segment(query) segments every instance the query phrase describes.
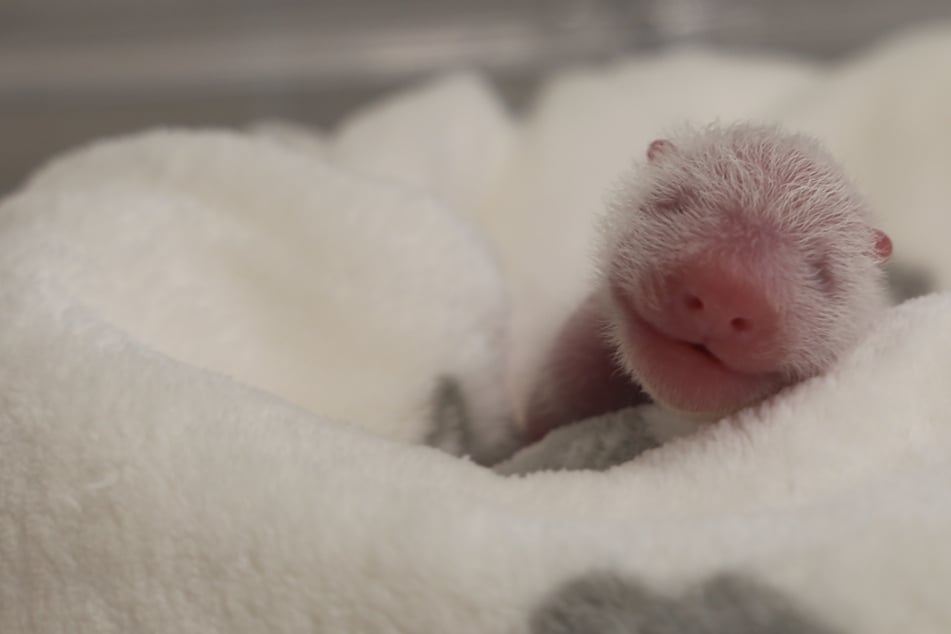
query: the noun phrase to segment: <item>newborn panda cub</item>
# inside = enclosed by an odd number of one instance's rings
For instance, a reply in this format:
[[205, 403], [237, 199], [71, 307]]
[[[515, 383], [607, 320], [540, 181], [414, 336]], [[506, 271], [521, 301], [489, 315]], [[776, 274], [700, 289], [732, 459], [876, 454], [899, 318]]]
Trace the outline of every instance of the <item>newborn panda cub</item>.
[[618, 188], [602, 225], [598, 286], [569, 319], [553, 344], [528, 403], [524, 422], [527, 438], [535, 441], [557, 426], [649, 401], [698, 419], [716, 419], [756, 402], [793, 383], [821, 373], [858, 342], [887, 301], [882, 265], [893, 250], [889, 236], [869, 225], [869, 207], [831, 156], [815, 140], [771, 126], [740, 125], [688, 129], [649, 144], [646, 162]]

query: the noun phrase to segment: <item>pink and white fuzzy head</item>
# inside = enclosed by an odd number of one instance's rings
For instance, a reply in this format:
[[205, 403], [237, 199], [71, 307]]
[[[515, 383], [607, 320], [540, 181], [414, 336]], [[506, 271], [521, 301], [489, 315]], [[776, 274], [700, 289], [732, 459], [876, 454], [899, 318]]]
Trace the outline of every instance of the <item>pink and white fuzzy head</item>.
[[872, 227], [868, 204], [832, 157], [816, 140], [766, 125], [737, 124], [728, 126], [684, 127], [649, 145], [646, 162], [624, 177], [612, 199], [604, 222], [600, 267], [609, 290], [612, 330], [623, 366], [659, 402], [681, 411], [710, 415], [725, 414], [760, 399], [783, 386], [824, 371], [857, 342], [887, 302], [881, 265], [891, 253], [891, 242], [884, 233]]

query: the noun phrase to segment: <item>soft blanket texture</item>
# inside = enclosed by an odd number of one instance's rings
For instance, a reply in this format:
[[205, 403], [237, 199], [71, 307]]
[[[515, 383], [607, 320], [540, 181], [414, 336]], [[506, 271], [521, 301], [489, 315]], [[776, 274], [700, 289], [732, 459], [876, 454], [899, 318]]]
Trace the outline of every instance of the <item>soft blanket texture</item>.
[[[160, 131], [97, 144], [52, 162], [0, 209], [0, 632], [534, 632], [855, 632], [947, 632], [951, 626], [951, 495], [951, 294], [934, 294], [895, 307], [863, 345], [831, 372], [718, 424], [655, 447], [630, 430], [655, 424], [655, 409], [629, 411], [564, 430], [513, 458], [528, 472], [556, 454], [569, 466], [598, 466], [571, 443], [633, 439], [632, 460], [606, 471], [565, 471], [506, 477], [482, 466], [512, 451], [512, 427], [539, 354], [589, 280], [593, 220], [604, 190], [658, 131], [683, 119], [777, 119], [825, 138], [875, 203], [904, 270], [923, 271], [935, 290], [951, 284], [947, 240], [951, 223], [951, 79], [934, 62], [951, 58], [951, 31], [937, 29], [899, 39], [839, 67], [686, 51], [553, 77], [525, 121], [515, 122], [478, 77], [452, 77], [371, 106], [325, 136], [274, 124], [250, 132]], [[427, 443], [475, 458], [467, 461], [428, 447]]]

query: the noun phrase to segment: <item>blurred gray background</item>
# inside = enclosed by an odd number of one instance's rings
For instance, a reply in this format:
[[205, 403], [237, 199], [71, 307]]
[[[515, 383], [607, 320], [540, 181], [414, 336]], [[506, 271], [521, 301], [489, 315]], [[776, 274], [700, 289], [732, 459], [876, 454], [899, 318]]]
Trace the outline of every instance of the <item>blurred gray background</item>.
[[902, 28], [938, 19], [951, 19], [951, 0], [638, 0], [349, 0], [345, 2], [285, 0], [0, 0], [0, 192], [7, 191], [48, 155], [93, 138], [158, 125], [238, 125], [265, 118], [287, 118], [323, 126], [331, 125], [352, 107], [393, 88], [449, 69], [478, 68], [488, 72], [514, 109], [528, 104], [537, 82], [554, 69], [570, 64], [607, 60], [623, 54], [690, 42], [737, 50], [766, 50], [825, 59], [837, 59]]

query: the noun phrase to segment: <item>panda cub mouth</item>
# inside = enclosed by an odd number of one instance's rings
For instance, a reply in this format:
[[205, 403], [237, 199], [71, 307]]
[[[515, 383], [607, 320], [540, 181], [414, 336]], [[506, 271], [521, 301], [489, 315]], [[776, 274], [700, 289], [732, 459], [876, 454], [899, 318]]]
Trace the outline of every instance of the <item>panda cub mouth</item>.
[[688, 343], [687, 345], [697, 352], [701, 354], [707, 358], [718, 363], [723, 363], [720, 359], [703, 344], [699, 343]]

